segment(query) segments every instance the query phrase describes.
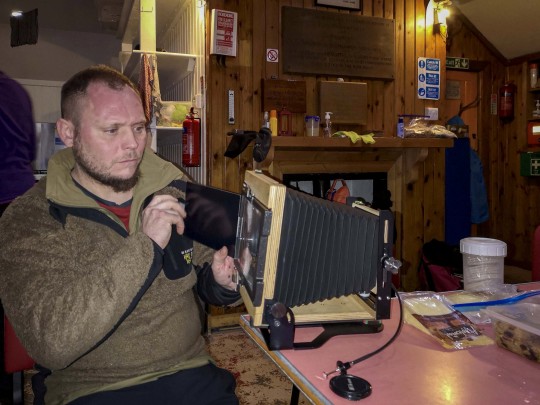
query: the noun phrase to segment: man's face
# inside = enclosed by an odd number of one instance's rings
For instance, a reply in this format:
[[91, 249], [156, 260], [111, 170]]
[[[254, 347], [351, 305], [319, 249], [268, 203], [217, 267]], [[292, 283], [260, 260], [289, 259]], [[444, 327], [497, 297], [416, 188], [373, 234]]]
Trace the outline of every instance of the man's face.
[[78, 167], [87, 176], [101, 184], [110, 187], [116, 192], [123, 192], [131, 190], [138, 181], [140, 164], [146, 144], [147, 136], [144, 111], [139, 96], [131, 89], [126, 87], [121, 90], [114, 90], [101, 83], [93, 83], [88, 87], [87, 96], [81, 103], [79, 107], [79, 126], [75, 130], [73, 142], [73, 150]]

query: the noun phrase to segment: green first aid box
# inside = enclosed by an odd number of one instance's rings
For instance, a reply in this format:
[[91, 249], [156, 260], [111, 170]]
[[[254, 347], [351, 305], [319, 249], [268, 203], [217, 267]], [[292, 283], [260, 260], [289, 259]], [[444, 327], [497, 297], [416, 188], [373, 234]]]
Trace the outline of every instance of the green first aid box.
[[528, 153], [522, 153], [520, 156], [520, 172], [521, 176], [540, 176], [540, 152], [530, 152]]

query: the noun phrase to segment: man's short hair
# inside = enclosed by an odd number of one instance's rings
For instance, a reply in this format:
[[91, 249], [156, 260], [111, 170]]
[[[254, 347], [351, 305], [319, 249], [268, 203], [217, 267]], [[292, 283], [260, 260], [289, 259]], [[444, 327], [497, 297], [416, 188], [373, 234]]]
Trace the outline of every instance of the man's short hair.
[[61, 114], [62, 118], [70, 120], [78, 127], [79, 121], [79, 113], [78, 108], [79, 102], [82, 97], [86, 96], [88, 87], [92, 83], [100, 82], [106, 84], [112, 89], [121, 90], [125, 87], [131, 88], [139, 95], [139, 91], [132, 81], [127, 77], [117, 70], [105, 65], [95, 65], [81, 71], [72, 76], [62, 87], [61, 94]]

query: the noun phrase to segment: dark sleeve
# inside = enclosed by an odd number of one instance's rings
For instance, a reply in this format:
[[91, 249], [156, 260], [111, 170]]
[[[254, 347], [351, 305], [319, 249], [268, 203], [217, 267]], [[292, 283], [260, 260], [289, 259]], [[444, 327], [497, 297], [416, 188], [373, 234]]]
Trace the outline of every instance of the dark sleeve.
[[201, 266], [195, 266], [195, 270], [197, 274], [197, 292], [202, 300], [209, 304], [217, 306], [225, 306], [235, 304], [240, 298], [240, 292], [232, 291], [220, 285], [215, 281], [210, 263], [205, 263]]

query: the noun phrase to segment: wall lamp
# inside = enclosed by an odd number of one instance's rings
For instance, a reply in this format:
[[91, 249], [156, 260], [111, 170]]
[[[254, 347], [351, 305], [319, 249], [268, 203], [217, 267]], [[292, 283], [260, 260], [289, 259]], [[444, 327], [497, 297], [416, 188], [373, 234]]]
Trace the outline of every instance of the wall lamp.
[[434, 34], [440, 34], [446, 37], [447, 33], [447, 27], [446, 18], [450, 15], [450, 11], [448, 7], [452, 4], [450, 0], [435, 1], [434, 16], [434, 23], [433, 28]]
[[451, 0], [425, 0], [426, 4], [426, 26], [433, 25], [433, 34], [439, 34], [445, 38], [446, 38], [447, 34], [447, 28], [446, 19], [449, 15], [450, 11], [449, 7], [451, 6], [452, 2]]

